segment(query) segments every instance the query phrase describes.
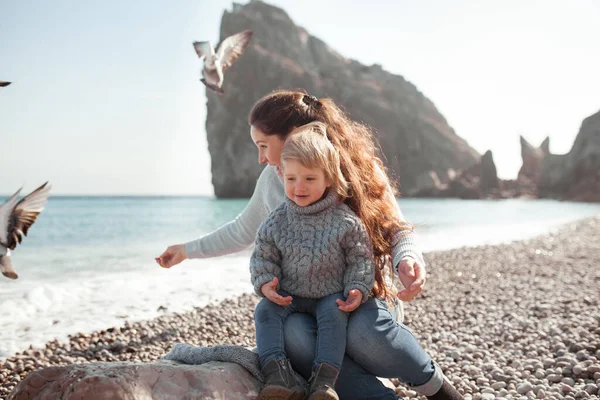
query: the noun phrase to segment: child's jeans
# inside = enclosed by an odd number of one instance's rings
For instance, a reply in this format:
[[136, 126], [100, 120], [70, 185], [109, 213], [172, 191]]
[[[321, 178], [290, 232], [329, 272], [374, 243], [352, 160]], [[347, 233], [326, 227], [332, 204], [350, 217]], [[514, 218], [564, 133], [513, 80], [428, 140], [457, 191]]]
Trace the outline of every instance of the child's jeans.
[[[315, 359], [313, 365], [325, 362], [340, 370], [346, 349], [346, 333], [348, 318], [348, 313], [340, 310], [335, 300], [339, 299], [346, 300], [341, 292], [318, 299], [311, 299], [294, 296], [290, 306], [280, 306], [266, 298], [262, 299], [256, 307], [254, 316], [256, 329], [257, 347], [262, 367], [271, 359], [282, 359], [286, 358], [284, 343], [284, 332], [283, 328], [285, 319], [291, 314], [297, 312], [313, 314], [317, 322], [317, 338]], [[282, 297], [290, 295], [283, 291], [277, 291]]]

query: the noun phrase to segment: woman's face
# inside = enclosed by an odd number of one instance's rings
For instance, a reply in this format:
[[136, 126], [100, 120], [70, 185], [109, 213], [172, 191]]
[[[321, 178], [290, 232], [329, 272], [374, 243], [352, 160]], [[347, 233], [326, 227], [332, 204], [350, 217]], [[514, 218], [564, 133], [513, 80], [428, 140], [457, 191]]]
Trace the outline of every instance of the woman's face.
[[254, 143], [258, 149], [258, 160], [259, 164], [268, 164], [277, 167], [279, 174], [280, 166], [280, 160], [283, 147], [285, 140], [280, 139], [278, 135], [266, 135], [260, 130], [253, 126], [251, 126], [250, 134]]

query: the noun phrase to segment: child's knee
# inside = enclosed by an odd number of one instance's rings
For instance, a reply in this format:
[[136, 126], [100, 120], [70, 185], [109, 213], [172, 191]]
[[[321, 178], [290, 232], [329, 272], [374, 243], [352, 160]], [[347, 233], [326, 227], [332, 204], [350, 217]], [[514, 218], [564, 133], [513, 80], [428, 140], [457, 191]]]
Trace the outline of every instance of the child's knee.
[[319, 322], [329, 322], [342, 324], [347, 324], [348, 318], [349, 313], [344, 311], [340, 310], [337, 301], [339, 299], [343, 300], [343, 293], [337, 293], [326, 297], [322, 299], [317, 311], [318, 317]]
[[273, 317], [273, 316], [278, 314], [278, 305], [272, 302], [268, 298], [263, 298], [257, 305], [254, 312], [254, 318], [256, 323], [263, 323]]
[[322, 298], [319, 303], [320, 303], [319, 306], [323, 306], [328, 308], [333, 307], [337, 309], [339, 309], [337, 302], [338, 299], [343, 301], [345, 299], [343, 295], [343, 292], [338, 292], [340, 293], [335, 293]]

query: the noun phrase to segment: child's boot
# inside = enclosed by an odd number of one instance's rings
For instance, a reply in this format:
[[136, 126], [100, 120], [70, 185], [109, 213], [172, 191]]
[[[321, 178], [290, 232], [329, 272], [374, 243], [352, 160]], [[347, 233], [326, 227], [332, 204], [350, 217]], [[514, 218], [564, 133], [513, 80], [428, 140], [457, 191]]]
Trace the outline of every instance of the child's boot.
[[463, 397], [457, 389], [452, 386], [445, 378], [442, 385], [438, 392], [431, 396], [426, 396], [431, 400], [463, 400]]
[[265, 384], [258, 397], [259, 400], [302, 400], [305, 395], [305, 391], [303, 387], [297, 383], [290, 364], [286, 358], [282, 360], [271, 360], [267, 362], [261, 370], [261, 372], [265, 380]]
[[334, 388], [339, 372], [339, 370], [327, 363], [320, 363], [314, 369], [310, 381], [310, 391], [308, 400], [340, 400]]

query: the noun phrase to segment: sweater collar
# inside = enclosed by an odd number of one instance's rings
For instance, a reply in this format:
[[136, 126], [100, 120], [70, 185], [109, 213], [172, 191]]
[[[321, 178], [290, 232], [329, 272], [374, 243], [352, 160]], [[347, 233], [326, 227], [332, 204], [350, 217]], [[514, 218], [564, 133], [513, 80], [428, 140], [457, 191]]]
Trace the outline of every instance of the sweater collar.
[[297, 214], [302, 215], [309, 215], [319, 213], [330, 208], [331, 208], [337, 204], [339, 200], [336, 191], [328, 189], [325, 196], [316, 202], [310, 205], [306, 206], [299, 206], [290, 199], [286, 197], [286, 202], [288, 209]]

